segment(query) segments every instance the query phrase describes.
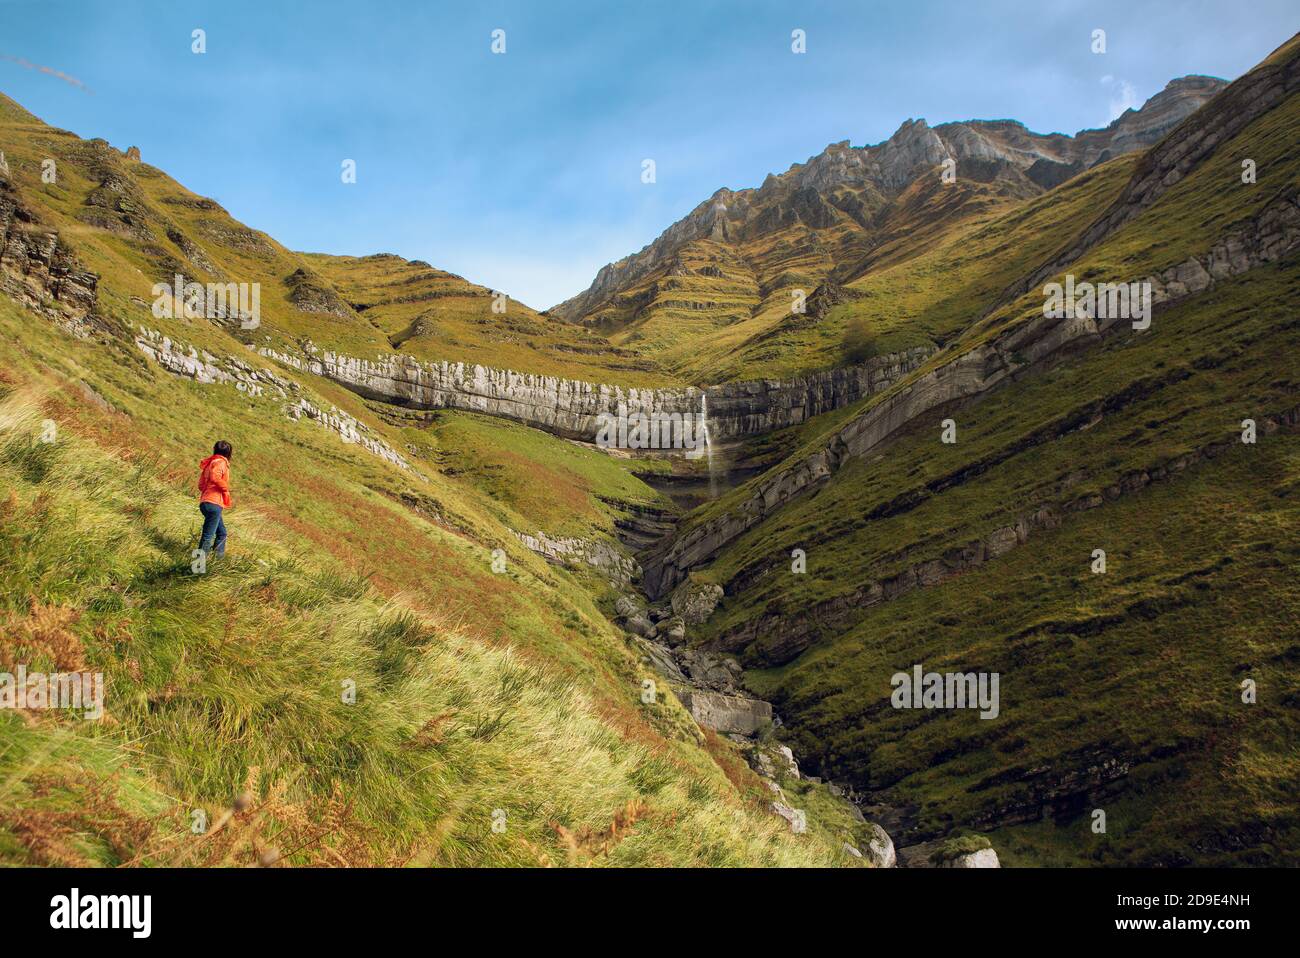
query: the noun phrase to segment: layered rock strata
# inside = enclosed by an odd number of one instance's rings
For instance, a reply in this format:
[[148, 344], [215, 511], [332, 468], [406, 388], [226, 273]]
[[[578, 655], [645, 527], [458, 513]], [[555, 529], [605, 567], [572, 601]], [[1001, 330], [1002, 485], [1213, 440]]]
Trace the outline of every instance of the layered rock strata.
[[[1084, 348], [1118, 328], [1129, 329], [1129, 323], [1112, 317], [1095, 319], [1077, 312], [1060, 320], [1038, 315], [934, 366], [845, 423], [819, 450], [766, 475], [746, 500], [689, 530], [660, 555], [643, 558], [645, 591], [653, 599], [665, 595], [693, 569], [710, 561], [723, 547], [798, 496], [824, 483], [842, 465], [879, 447], [917, 417], [954, 403], [973, 400], [1025, 369], [1075, 349]], [[1255, 218], [1229, 231], [1206, 252], [1144, 279], [1151, 284], [1153, 304], [1162, 309], [1209, 288], [1220, 280], [1278, 260], [1300, 248], [1300, 207], [1294, 187], [1273, 200]]]
[[707, 409], [709, 434], [713, 442], [726, 442], [796, 425], [888, 387], [923, 362], [930, 352], [921, 348], [874, 358], [860, 365], [808, 374], [788, 381], [765, 380], [724, 384], [704, 389], [630, 389], [461, 363], [431, 363], [396, 354], [368, 360], [307, 348], [300, 357], [263, 347], [262, 355], [332, 380], [365, 397], [410, 408], [463, 410], [510, 419], [570, 439], [593, 443], [602, 428], [602, 416], [699, 417]]

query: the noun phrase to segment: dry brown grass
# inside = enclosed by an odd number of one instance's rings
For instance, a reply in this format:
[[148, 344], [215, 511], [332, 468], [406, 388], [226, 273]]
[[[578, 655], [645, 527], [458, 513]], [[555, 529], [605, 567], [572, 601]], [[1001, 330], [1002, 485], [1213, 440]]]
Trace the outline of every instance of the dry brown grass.
[[586, 826], [572, 830], [555, 821], [549, 824], [559, 837], [567, 851], [570, 865], [590, 864], [594, 860], [607, 855], [634, 829], [638, 821], [647, 815], [648, 807], [643, 801], [633, 799], [628, 801], [624, 807], [616, 811], [609, 825], [603, 829], [596, 829]]
[[163, 854], [163, 863], [179, 867], [282, 867], [289, 865], [312, 867], [404, 866], [415, 854], [415, 848], [389, 848], [384, 857], [377, 857], [375, 849], [380, 846], [370, 829], [356, 819], [352, 805], [337, 784], [329, 798], [294, 801], [289, 797], [290, 781], [281, 779], [263, 790], [261, 770], [255, 767], [249, 770], [242, 792], [190, 843], [173, 847]]
[[48, 773], [39, 773], [28, 778], [27, 785], [33, 799], [44, 800], [57, 796], [59, 804], [72, 807], [29, 807], [0, 810], [0, 828], [12, 835], [25, 850], [31, 866], [83, 867], [96, 864], [85, 852], [86, 842], [97, 840], [105, 844], [118, 860], [126, 861], [142, 853], [157, 833], [154, 821], [126, 811], [116, 800], [117, 782], [113, 779], [82, 781]]
[[0, 621], [0, 665], [12, 668], [20, 664], [30, 666], [35, 662], [50, 661], [57, 670], [66, 672], [83, 670], [86, 666], [85, 647], [82, 640], [70, 629], [81, 617], [78, 611], [63, 605], [41, 603], [36, 597], [30, 597], [26, 613], [7, 611]]

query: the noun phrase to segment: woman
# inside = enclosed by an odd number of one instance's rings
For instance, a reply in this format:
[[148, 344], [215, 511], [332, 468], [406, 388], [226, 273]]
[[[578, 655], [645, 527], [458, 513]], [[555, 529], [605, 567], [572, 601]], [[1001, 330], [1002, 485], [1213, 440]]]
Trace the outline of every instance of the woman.
[[200, 500], [199, 508], [204, 518], [199, 548], [205, 555], [215, 548], [215, 555], [223, 557], [226, 539], [226, 531], [222, 516], [223, 510], [231, 505], [229, 490], [230, 464], [233, 449], [229, 442], [223, 440], [215, 443], [212, 455], [201, 461], [199, 482]]

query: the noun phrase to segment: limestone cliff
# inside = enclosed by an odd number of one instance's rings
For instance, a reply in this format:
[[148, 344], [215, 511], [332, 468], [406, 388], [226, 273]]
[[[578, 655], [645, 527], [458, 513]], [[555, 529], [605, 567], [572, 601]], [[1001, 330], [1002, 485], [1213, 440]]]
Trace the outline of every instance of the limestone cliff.
[[625, 388], [468, 364], [423, 362], [408, 356], [393, 355], [367, 360], [309, 348], [299, 357], [263, 347], [262, 354], [296, 368], [329, 378], [365, 397], [412, 408], [464, 410], [511, 419], [569, 439], [593, 443], [600, 429], [600, 415], [701, 415], [707, 402], [709, 431], [713, 441], [729, 441], [803, 423], [812, 417], [841, 407], [887, 387], [921, 364], [929, 352], [921, 348], [875, 358], [859, 365], [815, 373], [785, 381], [772, 380], [730, 383], [702, 390], [692, 387], [677, 389]]

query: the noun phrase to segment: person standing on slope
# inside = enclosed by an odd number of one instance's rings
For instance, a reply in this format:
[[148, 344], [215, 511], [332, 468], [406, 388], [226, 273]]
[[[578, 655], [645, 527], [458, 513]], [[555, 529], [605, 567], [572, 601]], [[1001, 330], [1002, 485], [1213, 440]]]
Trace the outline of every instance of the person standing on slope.
[[229, 487], [232, 446], [227, 440], [215, 442], [212, 455], [204, 459], [200, 464], [199, 490], [200, 494], [199, 508], [203, 516], [203, 523], [199, 549], [206, 555], [215, 548], [215, 556], [223, 556], [227, 535], [222, 516], [223, 510], [231, 506]]

